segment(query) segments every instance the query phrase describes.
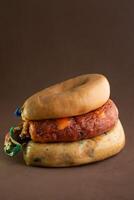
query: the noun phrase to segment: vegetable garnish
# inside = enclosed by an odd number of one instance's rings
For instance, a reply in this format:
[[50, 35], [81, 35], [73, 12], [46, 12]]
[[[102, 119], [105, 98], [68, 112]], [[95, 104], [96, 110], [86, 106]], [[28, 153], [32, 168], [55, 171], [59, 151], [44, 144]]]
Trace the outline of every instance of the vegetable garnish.
[[21, 112], [22, 112], [21, 108], [17, 107], [17, 108], [14, 113], [17, 117], [20, 117], [21, 116]]
[[22, 150], [22, 145], [15, 140], [14, 135], [14, 127], [12, 127], [11, 126], [10, 131], [6, 136], [5, 138], [4, 149], [5, 153], [12, 157], [13, 156], [14, 156], [19, 152]]

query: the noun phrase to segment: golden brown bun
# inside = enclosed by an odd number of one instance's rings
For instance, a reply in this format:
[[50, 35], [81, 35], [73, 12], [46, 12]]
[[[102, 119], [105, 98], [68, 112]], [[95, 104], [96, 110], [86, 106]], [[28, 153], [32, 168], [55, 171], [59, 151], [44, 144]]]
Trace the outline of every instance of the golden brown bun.
[[61, 143], [43, 143], [45, 144], [35, 143], [31, 141], [30, 141], [24, 151], [24, 158], [27, 165], [39, 166], [46, 167], [60, 167], [75, 166], [90, 163], [97, 161], [99, 161], [105, 159], [118, 153], [124, 147], [125, 141], [125, 137], [124, 133], [123, 128], [119, 120], [118, 121], [114, 128], [110, 131], [105, 134], [103, 134], [100, 136], [95, 137], [91, 139], [88, 139], [75, 142]]
[[106, 102], [109, 98], [110, 94], [110, 87], [108, 81], [103, 75], [97, 74], [85, 74], [87, 75], [82, 75], [65, 81], [47, 88], [35, 94], [26, 100], [22, 108], [23, 108], [22, 115], [21, 115], [23, 120], [37, 120], [53, 118], [57, 118], [74, 116], [86, 113], [96, 109], [106, 103]]

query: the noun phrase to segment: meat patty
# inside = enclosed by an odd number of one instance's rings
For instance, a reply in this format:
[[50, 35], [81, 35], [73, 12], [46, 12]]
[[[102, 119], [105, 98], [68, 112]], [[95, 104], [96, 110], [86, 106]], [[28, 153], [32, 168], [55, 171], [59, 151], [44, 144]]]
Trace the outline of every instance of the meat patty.
[[50, 142], [68, 142], [91, 138], [97, 136], [106, 132], [112, 129], [112, 128], [116, 123], [118, 119], [118, 111], [116, 106], [113, 101], [109, 99], [103, 106], [91, 112], [81, 115], [78, 116], [59, 119], [52, 119], [36, 121], [29, 121], [28, 124], [28, 130], [32, 140], [35, 142], [43, 143]]

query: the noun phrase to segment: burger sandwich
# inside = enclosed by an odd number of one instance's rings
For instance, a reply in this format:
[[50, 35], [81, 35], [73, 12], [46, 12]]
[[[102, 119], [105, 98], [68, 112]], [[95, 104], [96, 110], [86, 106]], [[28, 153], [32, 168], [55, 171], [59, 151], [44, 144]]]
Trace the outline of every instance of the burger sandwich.
[[110, 88], [109, 83], [105, 76], [98, 74], [85, 74], [54, 85], [40, 91], [34, 94], [25, 101], [22, 107], [16, 110], [16, 115], [22, 118], [21, 122], [17, 127], [12, 127], [5, 137], [4, 148], [5, 153], [10, 156], [15, 156], [19, 151], [23, 152], [25, 163], [28, 165], [46, 167], [60, 167], [75, 166], [94, 162], [106, 159], [118, 153], [123, 149], [125, 142], [125, 137], [122, 125], [119, 119], [118, 109], [115, 104], [110, 98]]

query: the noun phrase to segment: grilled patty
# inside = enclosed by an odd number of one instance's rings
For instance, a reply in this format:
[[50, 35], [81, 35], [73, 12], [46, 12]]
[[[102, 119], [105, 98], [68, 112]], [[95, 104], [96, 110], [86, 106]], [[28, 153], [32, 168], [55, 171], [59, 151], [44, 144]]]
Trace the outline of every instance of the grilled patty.
[[97, 136], [106, 132], [112, 129], [116, 123], [118, 119], [118, 111], [116, 106], [113, 101], [109, 99], [103, 106], [99, 108], [94, 111], [81, 115], [73, 117], [64, 118], [58, 119], [53, 119], [34, 121], [30, 121], [24, 122], [23, 127], [22, 136], [23, 134], [24, 129], [25, 130], [25, 134], [29, 134], [31, 138], [34, 142], [44, 143], [49, 142], [68, 142], [91, 138]]

